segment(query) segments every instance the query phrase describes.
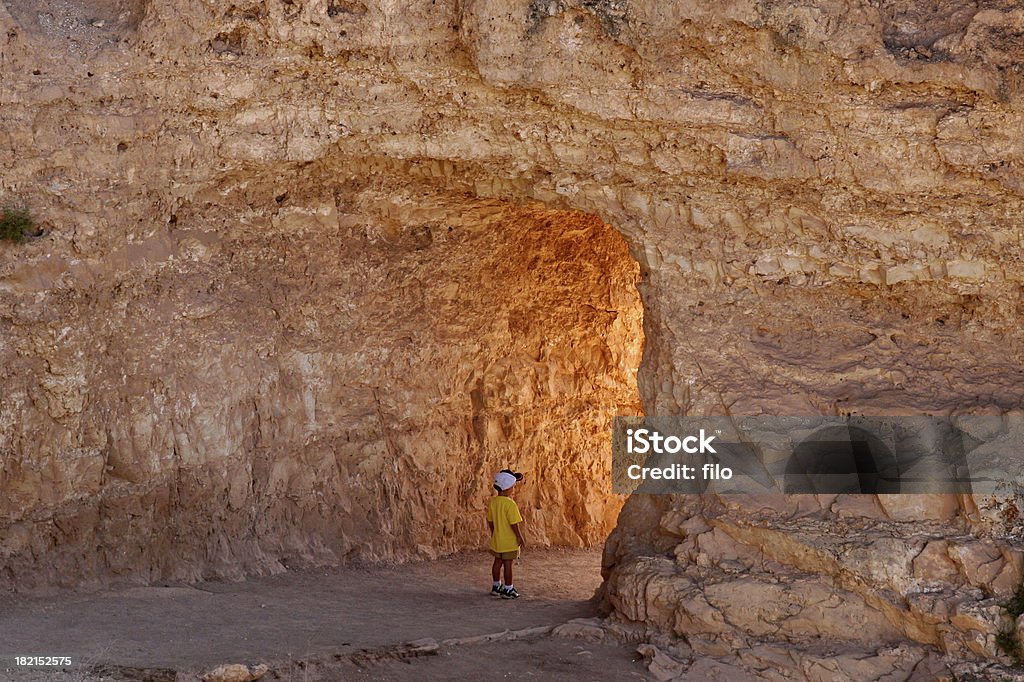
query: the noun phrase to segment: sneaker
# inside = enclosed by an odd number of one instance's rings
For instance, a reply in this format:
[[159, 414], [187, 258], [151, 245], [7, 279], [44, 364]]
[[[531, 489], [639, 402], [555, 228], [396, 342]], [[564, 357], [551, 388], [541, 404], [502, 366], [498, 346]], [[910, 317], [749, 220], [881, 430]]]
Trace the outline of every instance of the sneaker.
[[503, 590], [500, 595], [504, 599], [516, 599], [520, 597], [520, 595], [516, 589], [514, 587]]
[[502, 596], [504, 590], [504, 586], [493, 586], [492, 584], [492, 588], [490, 594], [493, 596]]

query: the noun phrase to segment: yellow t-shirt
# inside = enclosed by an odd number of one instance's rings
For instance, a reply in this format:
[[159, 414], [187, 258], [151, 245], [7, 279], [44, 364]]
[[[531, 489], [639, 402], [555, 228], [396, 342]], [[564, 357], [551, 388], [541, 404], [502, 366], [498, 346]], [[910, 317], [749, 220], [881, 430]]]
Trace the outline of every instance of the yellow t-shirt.
[[514, 532], [512, 526], [523, 521], [518, 507], [512, 498], [500, 495], [496, 495], [490, 499], [487, 512], [487, 519], [494, 527], [490, 545], [493, 552], [507, 552], [519, 549], [518, 541]]

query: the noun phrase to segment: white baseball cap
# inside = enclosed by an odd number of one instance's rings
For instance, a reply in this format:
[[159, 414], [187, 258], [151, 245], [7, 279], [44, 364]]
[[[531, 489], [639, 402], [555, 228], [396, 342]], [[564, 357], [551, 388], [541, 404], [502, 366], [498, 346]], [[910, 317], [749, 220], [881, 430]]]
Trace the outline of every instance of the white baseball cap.
[[495, 475], [494, 480], [494, 484], [502, 491], [510, 489], [514, 486], [517, 481], [522, 479], [522, 474], [517, 474], [508, 470], [504, 470]]

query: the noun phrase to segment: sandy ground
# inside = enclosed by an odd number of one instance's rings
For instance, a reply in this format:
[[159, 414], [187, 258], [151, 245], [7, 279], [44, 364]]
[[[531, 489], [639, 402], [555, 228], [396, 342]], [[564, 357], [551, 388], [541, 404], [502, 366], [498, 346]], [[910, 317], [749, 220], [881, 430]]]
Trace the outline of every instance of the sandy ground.
[[[315, 569], [240, 582], [209, 582], [190, 586], [136, 587], [99, 593], [65, 593], [43, 597], [0, 597], [0, 678], [15, 680], [135, 679], [168, 680], [194, 678], [196, 673], [223, 663], [266, 663], [272, 670], [264, 679], [478, 679], [483, 678], [565, 680], [646, 678], [645, 670], [629, 647], [598, 645], [550, 637], [440, 647], [433, 655], [369, 662], [351, 659], [362, 650], [381, 650], [425, 637], [442, 640], [559, 624], [573, 618], [597, 615], [592, 597], [600, 581], [600, 551], [537, 550], [527, 553], [517, 565], [516, 585], [523, 595], [518, 601], [490, 597], [489, 556], [471, 552], [443, 560], [390, 567]], [[63, 672], [15, 670], [8, 662], [13, 655], [72, 655], [77, 664]]]

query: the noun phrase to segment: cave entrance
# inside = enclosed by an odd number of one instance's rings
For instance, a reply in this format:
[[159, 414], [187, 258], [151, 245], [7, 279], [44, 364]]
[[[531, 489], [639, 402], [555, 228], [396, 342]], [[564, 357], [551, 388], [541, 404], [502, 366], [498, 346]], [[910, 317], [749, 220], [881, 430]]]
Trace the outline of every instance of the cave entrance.
[[[598, 547], [615, 526], [624, 498], [611, 491], [611, 428], [614, 415], [642, 415], [636, 376], [643, 350], [643, 308], [637, 286], [641, 271], [623, 235], [594, 215], [527, 204], [399, 189], [386, 207], [372, 194], [361, 210], [375, 212], [368, 229], [328, 271], [338, 278], [331, 294], [357, 310], [373, 310], [373, 319], [363, 327], [341, 328], [332, 341], [344, 350], [346, 367], [335, 367], [334, 374], [348, 376], [349, 387], [329, 385], [330, 394], [317, 397], [316, 405], [336, 406], [338, 425], [356, 410], [370, 413], [364, 427], [350, 430], [344, 442], [334, 441], [333, 459], [343, 461], [345, 480], [373, 477], [380, 483], [370, 489], [339, 482], [350, 493], [338, 532], [354, 558], [427, 558], [486, 545], [484, 514], [496, 472], [508, 467], [526, 475], [513, 494], [528, 523], [533, 546]], [[350, 388], [356, 377], [376, 392], [362, 396]], [[440, 532], [431, 520], [439, 509], [445, 520]], [[321, 287], [333, 286], [325, 275], [317, 275]], [[355, 362], [359, 358], [381, 358], [375, 363]], [[358, 283], [350, 273], [366, 272]], [[351, 220], [366, 221], [366, 212]]]
[[[478, 224], [467, 230], [442, 230], [447, 252], [463, 267], [439, 288], [451, 297], [433, 310], [443, 311], [436, 321], [445, 335], [464, 329], [471, 333], [459, 343], [463, 355], [453, 361], [462, 367], [466, 381], [469, 460], [479, 462], [467, 484], [479, 492], [472, 504], [479, 511], [491, 494], [490, 477], [507, 466], [526, 474], [514, 495], [529, 522], [532, 543], [579, 548], [600, 545], [614, 527], [624, 499], [611, 493], [611, 425], [613, 416], [642, 414], [636, 376], [643, 350], [643, 309], [637, 286], [641, 271], [621, 234], [595, 216], [579, 212], [550, 210], [540, 205], [477, 207]], [[479, 534], [479, 514], [473, 514], [465, 529], [456, 529], [455, 536]]]
[[[270, 187], [249, 183], [238, 189], [240, 195], [203, 211], [202, 222], [212, 223], [212, 211], [223, 209], [226, 226], [238, 223], [229, 206], [263, 206], [270, 220], [235, 237], [230, 257], [247, 264], [243, 280], [226, 283], [225, 290], [248, 291], [260, 302], [236, 317], [247, 332], [236, 335], [253, 348], [231, 349], [252, 358], [252, 400], [238, 400], [241, 456], [224, 464], [229, 490], [210, 504], [230, 504], [234, 528], [256, 528], [261, 553], [291, 568], [310, 564], [429, 559], [487, 545], [485, 512], [495, 473], [507, 467], [525, 473], [513, 494], [527, 521], [532, 546], [599, 547], [615, 526], [624, 498], [611, 490], [611, 431], [613, 416], [643, 414], [636, 380], [644, 345], [644, 312], [639, 291], [640, 267], [621, 233], [594, 215], [443, 190], [399, 176], [363, 174], [346, 183], [330, 185], [315, 167], [308, 181]], [[249, 552], [241, 530], [224, 542], [232, 551]], [[200, 422], [202, 406], [189, 413], [188, 423]], [[267, 330], [261, 339], [247, 330]]]
[[798, 445], [787, 463], [785, 477], [785, 493], [846, 494], [873, 494], [896, 493], [900, 491], [899, 461], [879, 436], [863, 428], [847, 425], [836, 425], [822, 428], [814, 432]]

